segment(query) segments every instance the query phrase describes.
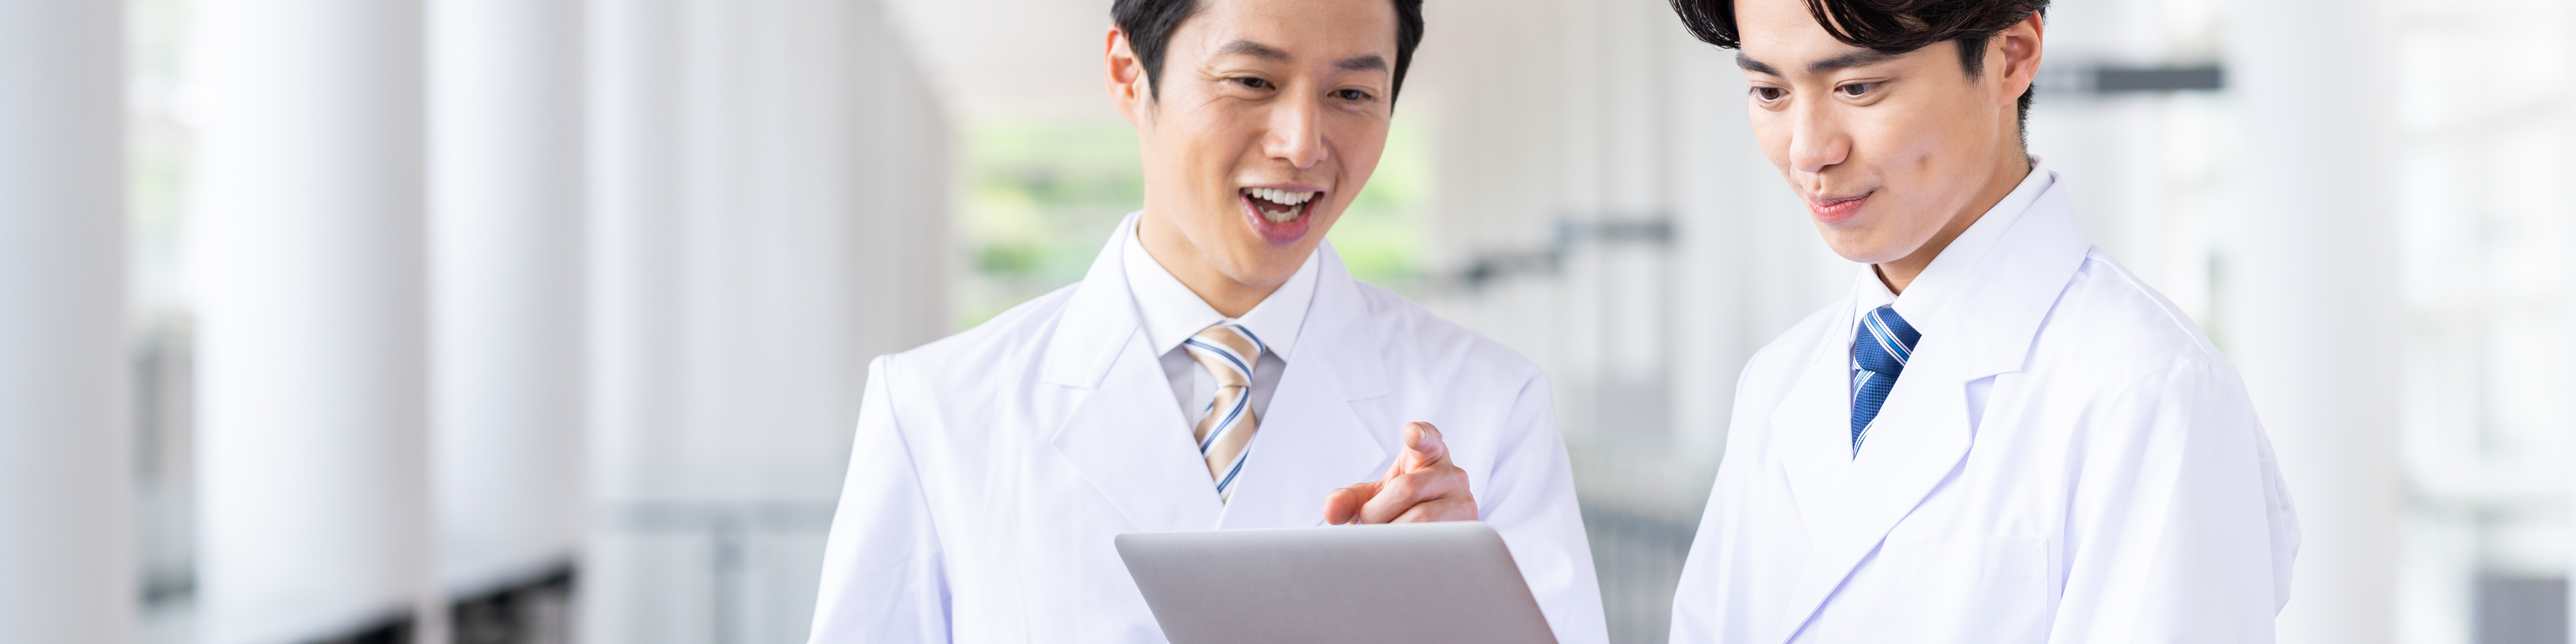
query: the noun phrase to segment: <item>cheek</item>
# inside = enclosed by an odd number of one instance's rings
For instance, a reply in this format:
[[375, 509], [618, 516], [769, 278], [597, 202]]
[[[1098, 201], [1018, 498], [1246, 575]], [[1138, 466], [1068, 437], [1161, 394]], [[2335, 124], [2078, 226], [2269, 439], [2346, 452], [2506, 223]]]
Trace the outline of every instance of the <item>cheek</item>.
[[1924, 164], [1931, 163], [1934, 157], [1947, 156], [1958, 141], [1976, 138], [1975, 118], [1966, 110], [1960, 109], [1960, 102], [1970, 98], [1964, 94], [1946, 93], [1940, 95], [1920, 97], [1903, 105], [1887, 105], [1888, 109], [1876, 110], [1889, 117], [1875, 124], [1875, 136], [1887, 142], [1884, 146], [1893, 157]]
[[1370, 176], [1382, 156], [1389, 133], [1385, 121], [1361, 115], [1354, 115], [1335, 126], [1325, 139], [1332, 152], [1326, 163], [1338, 163], [1345, 174], [1343, 180], [1358, 181]]
[[[1866, 155], [1876, 172], [1892, 182], [1907, 176], [1919, 176], [1936, 168], [1942, 156], [1944, 132], [1953, 128], [1943, 127], [1939, 118], [1914, 119], [1873, 119], [1854, 124], [1852, 132], [1856, 157]], [[1882, 114], [1901, 114], [1899, 109], [1873, 110]]]
[[1788, 127], [1788, 119], [1783, 115], [1756, 107], [1750, 107], [1750, 123], [1759, 147], [1767, 159], [1785, 174], [1789, 166], [1789, 151], [1793, 141], [1792, 128]]

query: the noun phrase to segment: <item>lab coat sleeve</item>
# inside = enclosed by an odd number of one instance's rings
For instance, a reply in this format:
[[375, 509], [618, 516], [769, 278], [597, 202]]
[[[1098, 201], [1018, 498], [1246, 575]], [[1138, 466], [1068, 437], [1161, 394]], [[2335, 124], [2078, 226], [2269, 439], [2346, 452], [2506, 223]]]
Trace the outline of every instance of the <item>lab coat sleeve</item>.
[[889, 357], [878, 357], [870, 366], [846, 482], [826, 546], [821, 583], [809, 643], [816, 644], [944, 643], [950, 640], [949, 594], [943, 550], [914, 459], [892, 404]]
[[2273, 641], [2274, 616], [2287, 598], [2289, 568], [2298, 540], [2294, 515], [2280, 484], [2268, 441], [2236, 374], [2224, 364], [2187, 360], [2141, 376], [2118, 393], [2091, 406], [2080, 426], [2063, 562], [2062, 594], [2050, 641], [2056, 643], [2260, 643]]
[[1560, 644], [1607, 644], [1607, 632], [1597, 579], [1573, 483], [1568, 454], [1556, 428], [1548, 382], [1543, 374], [1532, 374], [1515, 398], [1500, 437], [1490, 474], [1475, 493], [1481, 518], [1500, 533]]

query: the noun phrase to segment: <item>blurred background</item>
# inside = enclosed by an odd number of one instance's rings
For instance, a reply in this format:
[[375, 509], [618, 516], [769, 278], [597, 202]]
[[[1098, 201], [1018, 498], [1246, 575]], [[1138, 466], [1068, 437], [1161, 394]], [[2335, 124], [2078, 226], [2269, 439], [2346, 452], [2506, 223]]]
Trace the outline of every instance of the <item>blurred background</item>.
[[[0, 0], [0, 632], [13, 642], [276, 644], [335, 642], [786, 644], [803, 641], [867, 358], [939, 338], [1076, 279], [1141, 191], [1133, 132], [1108, 105], [1098, 66], [1109, 0]], [[2060, 174], [2092, 239], [2189, 311], [2248, 374], [2306, 533], [2283, 642], [2568, 643], [2573, 351], [2549, 340], [2576, 309], [2576, 232], [2562, 193], [2576, 167], [2576, 4], [2560, 0], [2065, 0], [2052, 9], [2029, 148]], [[1750, 138], [1730, 55], [1691, 40], [1658, 0], [1429, 0], [1428, 27], [1381, 168], [1330, 238], [1360, 278], [1391, 288], [1541, 361], [1552, 375], [1616, 643], [1664, 642], [1670, 596], [1720, 456], [1737, 368], [1769, 338], [1841, 293], [1854, 267], [1827, 252]]]

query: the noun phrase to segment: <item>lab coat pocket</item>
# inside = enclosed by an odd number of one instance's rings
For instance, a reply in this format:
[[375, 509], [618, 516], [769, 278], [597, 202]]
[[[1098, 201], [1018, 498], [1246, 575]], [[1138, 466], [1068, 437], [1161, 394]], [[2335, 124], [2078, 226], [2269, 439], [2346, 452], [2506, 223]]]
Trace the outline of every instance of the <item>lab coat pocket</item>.
[[2044, 642], [2049, 626], [2047, 539], [2019, 537], [1986, 537], [1979, 539], [1933, 544], [1887, 544], [1892, 559], [1902, 562], [1898, 594], [1917, 629], [1913, 641], [2002, 643]]

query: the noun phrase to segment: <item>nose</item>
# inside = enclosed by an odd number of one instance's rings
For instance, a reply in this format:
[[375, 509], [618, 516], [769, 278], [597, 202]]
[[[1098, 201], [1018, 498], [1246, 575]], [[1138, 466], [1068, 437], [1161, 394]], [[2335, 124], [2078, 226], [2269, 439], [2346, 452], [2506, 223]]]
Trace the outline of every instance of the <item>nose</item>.
[[1285, 161], [1300, 170], [1311, 169], [1330, 155], [1324, 140], [1322, 123], [1323, 107], [1317, 97], [1303, 96], [1281, 100], [1270, 115], [1270, 128], [1264, 142], [1265, 153], [1272, 158]]
[[1792, 130], [1789, 153], [1790, 166], [1797, 172], [1808, 174], [1819, 173], [1829, 167], [1846, 161], [1850, 150], [1850, 137], [1834, 114], [1832, 102], [1821, 100], [1799, 101], [1791, 107]]

